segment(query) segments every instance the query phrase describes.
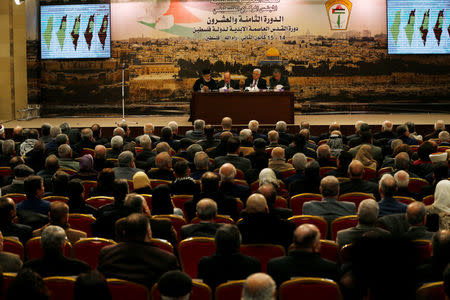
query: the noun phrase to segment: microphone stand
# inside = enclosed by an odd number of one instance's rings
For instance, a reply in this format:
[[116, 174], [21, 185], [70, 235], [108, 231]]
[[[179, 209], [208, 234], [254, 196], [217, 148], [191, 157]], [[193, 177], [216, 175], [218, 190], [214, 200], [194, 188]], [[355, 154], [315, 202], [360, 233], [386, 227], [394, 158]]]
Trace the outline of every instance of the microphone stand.
[[[121, 122], [117, 122], [114, 124], [119, 125], [122, 123], [127, 123], [125, 117], [125, 63], [123, 63], [122, 66], [122, 81], [121, 86], [122, 104], [122, 118]], [[138, 124], [138, 122], [134, 122], [134, 121], [130, 123]]]

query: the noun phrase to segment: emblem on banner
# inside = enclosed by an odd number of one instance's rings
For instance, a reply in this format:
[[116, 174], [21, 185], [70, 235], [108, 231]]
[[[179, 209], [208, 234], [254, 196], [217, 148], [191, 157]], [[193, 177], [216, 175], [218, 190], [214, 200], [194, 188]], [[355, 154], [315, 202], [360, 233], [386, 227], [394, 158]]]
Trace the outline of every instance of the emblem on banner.
[[347, 30], [348, 23], [350, 16], [352, 4], [349, 0], [328, 0], [325, 4], [330, 25], [331, 30]]

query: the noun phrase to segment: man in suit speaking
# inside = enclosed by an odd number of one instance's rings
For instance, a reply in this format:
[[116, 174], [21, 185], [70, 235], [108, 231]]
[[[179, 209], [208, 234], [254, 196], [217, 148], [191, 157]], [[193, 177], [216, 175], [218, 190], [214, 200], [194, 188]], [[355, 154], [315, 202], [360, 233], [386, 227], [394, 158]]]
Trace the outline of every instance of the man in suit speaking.
[[230, 72], [226, 71], [223, 76], [223, 80], [220, 81], [217, 86], [219, 90], [227, 90], [231, 91], [235, 90], [239, 90], [240, 88], [239, 80], [232, 80], [231, 77]]
[[260, 79], [261, 71], [261, 70], [257, 68], [253, 70], [252, 77], [247, 78], [245, 81], [245, 89], [248, 90], [254, 90], [267, 89], [267, 83], [265, 79], [261, 78]]

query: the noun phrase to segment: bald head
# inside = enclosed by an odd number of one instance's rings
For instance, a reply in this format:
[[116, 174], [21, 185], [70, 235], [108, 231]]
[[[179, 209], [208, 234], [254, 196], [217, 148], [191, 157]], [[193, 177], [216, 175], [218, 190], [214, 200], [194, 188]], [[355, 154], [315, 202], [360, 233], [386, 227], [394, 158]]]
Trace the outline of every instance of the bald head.
[[275, 187], [274, 185], [269, 183], [267, 183], [260, 185], [260, 187], [258, 189], [258, 193], [262, 194], [265, 198], [270, 211], [271, 208], [272, 209], [275, 204], [277, 196], [277, 192]]
[[320, 232], [316, 226], [312, 224], [302, 224], [295, 230], [294, 235], [294, 244], [296, 249], [299, 250], [311, 252], [320, 252]]
[[358, 160], [353, 160], [349, 165], [348, 170], [348, 174], [351, 179], [360, 179], [363, 177], [364, 169], [364, 165]]
[[271, 153], [272, 159], [277, 160], [284, 160], [285, 158], [285, 152], [283, 148], [279, 147], [275, 147], [272, 151]]
[[232, 126], [232, 119], [229, 117], [224, 117], [222, 120], [221, 125], [224, 130], [230, 130]]
[[203, 221], [212, 221], [214, 220], [216, 215], [217, 215], [217, 206], [216, 202], [211, 199], [207, 198], [200, 200], [197, 204], [196, 209], [198, 217]]
[[158, 154], [155, 159], [155, 164], [157, 168], [162, 169], [170, 169], [172, 166], [172, 160], [170, 156], [167, 152], [162, 152]]
[[408, 205], [406, 215], [408, 222], [411, 226], [424, 226], [426, 222], [426, 210], [424, 204], [421, 202], [416, 201]]
[[95, 158], [101, 159], [105, 158], [106, 154], [106, 147], [103, 145], [96, 145], [95, 149], [94, 152], [95, 150], [94, 156], [95, 154]]
[[234, 179], [236, 174], [236, 169], [233, 165], [229, 163], [226, 163], [220, 167], [219, 172], [221, 179], [224, 182], [233, 182]]
[[275, 298], [276, 286], [274, 281], [269, 275], [262, 273], [254, 273], [247, 278], [244, 284], [241, 300], [274, 300]]
[[268, 206], [265, 197], [261, 194], [253, 194], [248, 198], [247, 203], [247, 207], [246, 209], [247, 213], [251, 214], [258, 213], [268, 213]]
[[409, 168], [410, 162], [410, 158], [407, 152], [401, 152], [397, 154], [394, 159], [394, 165], [395, 169], [400, 170], [408, 170]]
[[409, 184], [409, 178], [410, 178], [408, 173], [402, 170], [399, 171], [394, 174], [394, 178], [398, 187], [401, 188], [407, 188]]
[[331, 151], [330, 147], [326, 144], [321, 144], [317, 149], [317, 153], [318, 159], [329, 159], [331, 156]]

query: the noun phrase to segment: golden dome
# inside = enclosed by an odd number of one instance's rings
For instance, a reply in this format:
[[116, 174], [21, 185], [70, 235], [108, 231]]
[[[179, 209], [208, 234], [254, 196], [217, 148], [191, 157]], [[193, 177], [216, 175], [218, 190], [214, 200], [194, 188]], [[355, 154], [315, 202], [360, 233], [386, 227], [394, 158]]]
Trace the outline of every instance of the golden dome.
[[268, 49], [266, 52], [266, 57], [278, 57], [280, 56], [280, 52], [275, 48], [271, 47], [273, 48]]

